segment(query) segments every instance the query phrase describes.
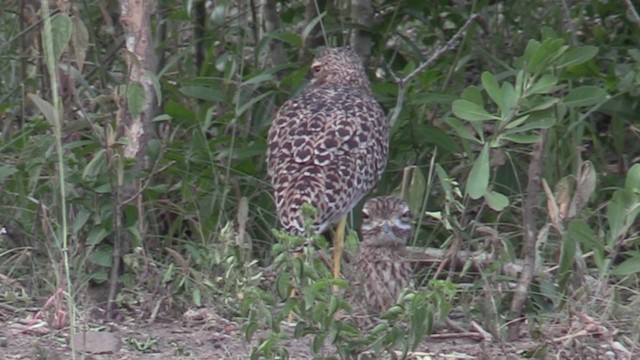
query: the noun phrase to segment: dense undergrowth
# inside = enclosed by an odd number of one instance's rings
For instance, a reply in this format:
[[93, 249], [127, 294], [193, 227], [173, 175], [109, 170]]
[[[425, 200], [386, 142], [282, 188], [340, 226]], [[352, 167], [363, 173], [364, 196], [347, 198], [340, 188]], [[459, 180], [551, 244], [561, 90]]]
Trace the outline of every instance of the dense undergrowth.
[[[371, 57], [368, 62], [374, 93], [393, 121], [388, 169], [373, 193], [386, 194], [399, 190], [404, 167], [415, 166], [408, 192], [416, 229], [409, 246], [447, 248], [452, 245], [493, 254], [478, 275], [467, 262], [456, 274], [436, 271], [437, 265], [420, 266], [416, 281], [424, 291], [406, 294], [404, 306], [391, 310], [386, 325], [364, 337], [350, 324], [332, 316], [349, 305], [326, 290], [333, 284], [311, 252], [302, 260], [283, 250], [272, 230], [277, 225], [272, 197], [265, 176], [266, 132], [276, 107], [304, 85], [315, 45], [325, 40], [332, 45], [347, 44], [354, 29], [347, 7], [327, 2], [326, 14], [305, 19], [305, 3], [279, 2], [280, 30], [269, 32], [258, 26], [252, 2], [217, 2], [203, 23], [186, 8], [163, 0], [154, 27], [160, 64], [155, 78], [160, 92], [159, 112], [152, 123], [155, 137], [149, 140], [146, 166], [140, 172], [123, 153], [124, 143], [115, 120], [125, 72], [116, 10], [91, 3], [75, 4], [77, 11], [56, 15], [69, 20], [53, 20], [54, 48], [60, 68], [60, 132], [57, 136], [46, 102], [52, 104], [52, 87], [43, 52], [41, 20], [35, 10], [12, 3], [0, 23], [0, 120], [0, 222], [6, 229], [0, 247], [3, 300], [18, 304], [39, 303], [65, 285], [64, 255], [68, 253], [72, 298], [82, 310], [88, 288], [105, 286], [111, 273], [118, 209], [123, 209], [121, 223], [132, 240], [123, 255], [118, 302], [122, 307], [142, 307], [151, 297], [165, 310], [212, 305], [231, 317], [245, 316], [248, 338], [258, 326], [271, 326], [273, 337], [254, 350], [257, 357], [278, 353], [279, 322], [292, 310], [302, 319], [300, 332], [317, 335], [317, 351], [327, 338], [346, 356], [356, 349], [402, 346], [409, 350], [430, 327], [423, 324], [445, 315], [453, 303], [484, 324], [497, 338], [506, 336], [506, 324], [519, 315], [509, 313], [513, 293], [506, 285], [515, 280], [500, 271], [503, 264], [519, 264], [527, 230], [537, 237], [535, 276], [525, 308], [531, 327], [541, 326], [552, 312], [587, 311], [609, 320], [626, 320], [620, 331], [638, 330], [637, 315], [630, 306], [638, 297], [640, 185], [640, 31], [638, 15], [614, 1], [557, 2], [541, 1], [508, 3], [432, 1], [374, 1]], [[456, 47], [404, 84], [396, 82], [410, 74], [462, 26], [471, 13], [480, 14]], [[527, 184], [535, 144], [542, 144], [541, 186], [529, 194]], [[118, 204], [117, 185], [137, 180], [143, 184], [140, 199]], [[272, 45], [279, 41], [289, 62], [273, 66]], [[287, 299], [296, 270], [302, 298]], [[413, 323], [413, 338], [402, 338], [402, 323]], [[62, 227], [63, 203], [68, 223], [68, 236], [63, 246]], [[63, 146], [63, 160], [57, 157], [56, 140]], [[358, 228], [359, 210], [351, 218], [352, 228]], [[533, 196], [534, 208], [525, 207], [527, 196]], [[193, 31], [204, 23], [206, 32]], [[64, 187], [59, 183], [64, 168]], [[442, 281], [431, 280], [437, 272]]]

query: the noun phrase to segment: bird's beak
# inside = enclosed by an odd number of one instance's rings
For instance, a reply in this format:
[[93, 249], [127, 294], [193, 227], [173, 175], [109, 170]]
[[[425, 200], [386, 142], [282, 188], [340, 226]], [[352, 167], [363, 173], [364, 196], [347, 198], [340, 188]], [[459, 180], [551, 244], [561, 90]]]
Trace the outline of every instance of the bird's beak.
[[384, 221], [382, 227], [383, 232], [387, 233], [391, 233], [392, 231], [391, 225], [389, 221]]

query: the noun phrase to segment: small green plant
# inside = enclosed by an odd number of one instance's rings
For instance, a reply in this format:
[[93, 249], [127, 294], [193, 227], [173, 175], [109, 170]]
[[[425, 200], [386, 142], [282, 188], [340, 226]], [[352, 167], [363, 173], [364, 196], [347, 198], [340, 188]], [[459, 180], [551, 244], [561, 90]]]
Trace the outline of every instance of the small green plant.
[[[334, 352], [344, 359], [355, 358], [364, 353], [379, 355], [385, 352], [399, 351], [405, 354], [419, 345], [425, 335], [430, 332], [435, 321], [445, 318], [451, 308], [451, 301], [455, 293], [454, 286], [448, 281], [434, 280], [429, 282], [428, 291], [415, 291], [407, 289], [401, 296], [397, 304], [388, 309], [379, 319], [354, 317], [350, 299], [349, 291], [357, 291], [349, 287], [348, 281], [341, 279], [333, 279], [329, 264], [325, 255], [328, 245], [324, 238], [314, 235], [308, 237], [294, 236], [277, 231], [280, 242], [274, 246], [274, 270], [277, 274], [275, 282], [275, 294], [255, 287], [246, 290], [241, 313], [246, 316], [245, 335], [247, 341], [251, 341], [259, 329], [266, 327], [266, 333], [252, 350], [252, 358], [288, 357], [288, 350], [279, 343], [291, 336], [298, 338], [310, 336], [311, 353], [322, 354], [330, 346], [335, 348]], [[289, 318], [294, 319], [297, 324], [290, 335], [281, 325]], [[343, 294], [335, 294], [332, 290], [335, 284], [343, 290]], [[312, 216], [313, 210], [305, 209], [307, 219]], [[309, 237], [313, 239], [314, 246], [308, 242]], [[284, 301], [278, 308], [278, 298]]]

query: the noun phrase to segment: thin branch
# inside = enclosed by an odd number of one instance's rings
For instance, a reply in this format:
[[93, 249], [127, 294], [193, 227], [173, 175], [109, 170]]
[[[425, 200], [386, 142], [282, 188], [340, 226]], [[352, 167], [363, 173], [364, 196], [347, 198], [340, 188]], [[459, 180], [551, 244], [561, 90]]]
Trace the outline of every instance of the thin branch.
[[627, 8], [627, 14], [631, 22], [632, 21], [640, 30], [640, 17], [635, 9], [634, 5], [632, 4], [631, 0], [624, 0], [624, 2]]
[[437, 48], [426, 61], [422, 63], [415, 69], [405, 77], [400, 79], [389, 69], [389, 72], [398, 86], [398, 94], [396, 104], [389, 117], [389, 122], [390, 126], [394, 126], [400, 114], [404, 100], [404, 94], [406, 89], [406, 85], [418, 74], [441, 57], [445, 53], [455, 48], [462, 37], [470, 25], [478, 16], [478, 14], [472, 14], [465, 23], [451, 39], [443, 46]]
[[538, 197], [542, 185], [541, 176], [544, 160], [544, 151], [547, 134], [543, 129], [540, 134], [540, 140], [533, 147], [531, 159], [528, 171], [528, 180], [523, 207], [523, 221], [524, 229], [523, 240], [524, 242], [522, 251], [523, 257], [523, 265], [522, 272], [517, 284], [511, 304], [510, 311], [514, 321], [509, 324], [508, 329], [508, 334], [509, 340], [515, 340], [519, 338], [521, 321], [517, 319], [522, 313], [529, 292], [529, 288], [535, 274], [537, 233], [536, 228], [536, 209], [538, 205]]

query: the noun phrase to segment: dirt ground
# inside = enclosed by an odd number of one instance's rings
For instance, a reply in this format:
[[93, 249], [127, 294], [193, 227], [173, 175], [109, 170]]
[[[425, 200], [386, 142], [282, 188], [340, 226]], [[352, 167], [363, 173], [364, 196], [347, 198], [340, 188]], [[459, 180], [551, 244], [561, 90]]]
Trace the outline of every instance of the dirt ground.
[[[113, 359], [248, 359], [252, 347], [243, 340], [242, 326], [234, 321], [221, 318], [209, 309], [187, 312], [179, 319], [162, 319], [158, 316], [152, 324], [142, 324], [132, 319], [125, 319], [116, 324], [82, 324], [89, 332], [76, 336], [76, 348], [81, 350], [76, 358], [97, 360]], [[559, 321], [549, 325], [535, 342], [526, 333], [520, 341], [502, 344], [491, 340], [478, 324], [471, 323], [469, 330], [446, 324], [425, 340], [422, 346], [409, 356], [410, 359], [523, 359], [528, 358], [551, 359], [638, 359], [640, 355], [638, 345], [632, 343], [632, 335], [598, 323], [587, 315], [578, 315], [570, 322]], [[70, 339], [67, 330], [52, 330], [49, 324], [55, 324], [55, 314], [41, 315], [42, 319], [33, 320], [35, 312], [13, 312], [9, 305], [0, 304], [0, 341], [0, 359], [19, 359], [52, 360], [71, 359]], [[310, 338], [283, 340], [283, 345], [288, 349], [291, 359], [336, 358], [328, 347], [324, 354], [314, 356], [310, 352]], [[267, 335], [263, 330], [256, 338]], [[372, 354], [367, 359], [378, 358]], [[380, 358], [392, 358], [387, 355]]]

